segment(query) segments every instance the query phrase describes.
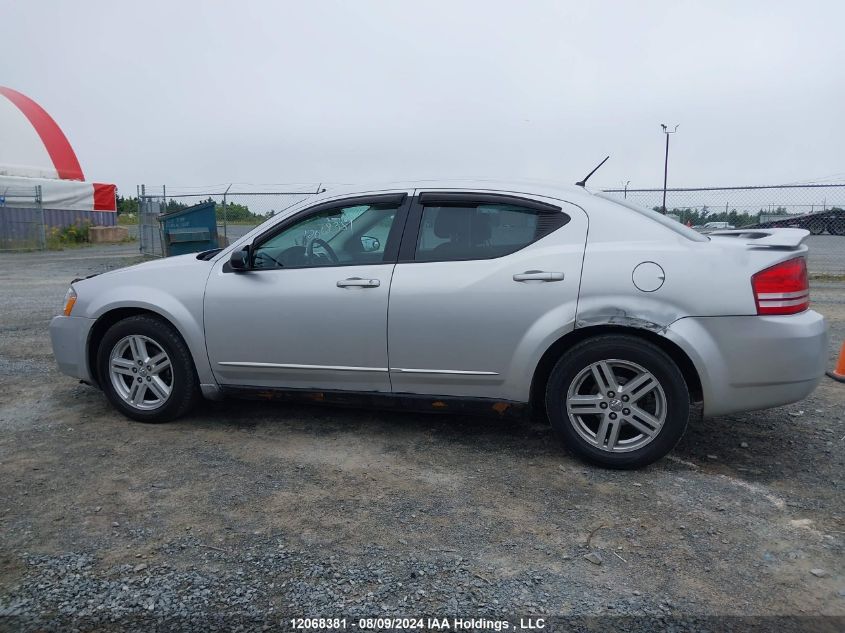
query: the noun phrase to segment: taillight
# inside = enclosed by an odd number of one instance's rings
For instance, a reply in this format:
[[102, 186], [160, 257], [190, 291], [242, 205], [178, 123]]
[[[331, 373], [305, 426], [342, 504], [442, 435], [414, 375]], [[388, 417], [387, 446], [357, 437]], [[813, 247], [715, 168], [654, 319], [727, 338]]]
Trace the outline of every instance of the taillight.
[[753, 275], [752, 284], [758, 315], [785, 315], [799, 313], [809, 308], [809, 285], [805, 257], [797, 257], [768, 268]]

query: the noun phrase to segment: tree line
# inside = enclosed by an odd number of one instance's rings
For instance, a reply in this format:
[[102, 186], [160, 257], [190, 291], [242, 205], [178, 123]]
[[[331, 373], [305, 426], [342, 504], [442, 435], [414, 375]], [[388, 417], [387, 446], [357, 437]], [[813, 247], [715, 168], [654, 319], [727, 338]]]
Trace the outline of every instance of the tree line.
[[[770, 211], [762, 209], [757, 213], [751, 214], [747, 212], [738, 213], [736, 209], [728, 211], [711, 211], [706, 205], [700, 208], [671, 208], [667, 213], [678, 217], [680, 222], [691, 226], [702, 225], [708, 222], [727, 222], [732, 225], [738, 227], [759, 223], [759, 213], [787, 214], [787, 210], [783, 206]], [[655, 206], [653, 210], [660, 212], [663, 207]]]
[[[225, 213], [225, 220], [232, 222], [260, 222], [276, 213], [272, 210], [266, 215], [251, 212], [247, 205], [231, 202], [227, 202], [224, 210], [224, 206], [210, 197], [194, 204], [200, 204], [213, 201], [216, 205], [216, 215], [218, 220], [222, 221]], [[137, 197], [125, 196], [116, 196], [116, 209], [118, 215], [126, 214], [136, 215], [139, 211], [139, 202]], [[166, 207], [167, 213], [181, 210], [193, 206], [173, 199], [168, 199]]]

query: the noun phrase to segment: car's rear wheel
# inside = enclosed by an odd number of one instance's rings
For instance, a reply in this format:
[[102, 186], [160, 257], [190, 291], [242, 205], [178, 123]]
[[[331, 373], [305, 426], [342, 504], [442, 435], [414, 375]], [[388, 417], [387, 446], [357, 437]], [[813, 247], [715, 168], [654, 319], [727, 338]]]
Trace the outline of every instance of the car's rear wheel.
[[819, 235], [825, 232], [827, 227], [827, 223], [825, 219], [819, 218], [813, 218], [809, 223], [807, 227], [812, 235]]
[[632, 336], [620, 335], [605, 335], [581, 342], [563, 355], [551, 372], [546, 391], [546, 409], [554, 430], [571, 451], [590, 462], [613, 468], [635, 468], [644, 466], [664, 456], [674, 447], [685, 431], [690, 411], [689, 393], [682, 373], [672, 359], [659, 348], [648, 342]]
[[139, 315], [121, 320], [109, 328], [101, 341], [98, 351], [98, 365], [101, 385], [110, 402], [125, 415], [139, 421], [156, 423], [170, 421], [185, 413], [198, 398], [198, 382], [190, 353], [178, 332], [168, 322], [151, 316]]
[[836, 217], [828, 221], [828, 232], [833, 235], [845, 235], [845, 217]]

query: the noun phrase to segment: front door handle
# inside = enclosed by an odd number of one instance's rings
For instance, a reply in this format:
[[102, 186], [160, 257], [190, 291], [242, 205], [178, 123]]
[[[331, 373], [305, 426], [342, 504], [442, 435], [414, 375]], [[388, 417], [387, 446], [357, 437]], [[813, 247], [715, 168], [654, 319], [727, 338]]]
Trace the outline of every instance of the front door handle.
[[336, 285], [340, 288], [351, 287], [361, 287], [363, 288], [380, 287], [380, 280], [376, 279], [365, 279], [357, 277], [337, 281]]
[[564, 272], [548, 272], [544, 271], [530, 270], [523, 273], [515, 274], [513, 276], [513, 280], [518, 282], [533, 281], [540, 281], [549, 282], [560, 281], [564, 279]]

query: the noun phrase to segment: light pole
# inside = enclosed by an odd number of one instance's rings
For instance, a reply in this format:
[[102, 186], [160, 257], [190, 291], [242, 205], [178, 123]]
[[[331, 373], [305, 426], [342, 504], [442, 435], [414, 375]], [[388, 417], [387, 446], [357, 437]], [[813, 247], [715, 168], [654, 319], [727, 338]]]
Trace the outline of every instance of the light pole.
[[630, 180], [628, 180], [624, 182], [623, 183], [624, 199], [627, 199], [627, 190], [630, 183]]
[[677, 132], [679, 125], [675, 125], [673, 130], [670, 132], [665, 124], [660, 124], [666, 137], [665, 161], [664, 164], [664, 174], [663, 195], [662, 212], [665, 216], [666, 212], [667, 214], [666, 201], [667, 184], [668, 170], [669, 137], [669, 135]]

